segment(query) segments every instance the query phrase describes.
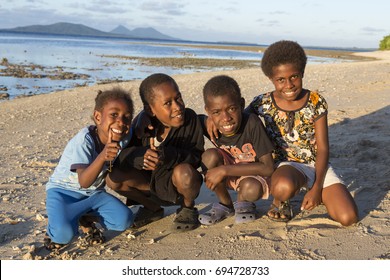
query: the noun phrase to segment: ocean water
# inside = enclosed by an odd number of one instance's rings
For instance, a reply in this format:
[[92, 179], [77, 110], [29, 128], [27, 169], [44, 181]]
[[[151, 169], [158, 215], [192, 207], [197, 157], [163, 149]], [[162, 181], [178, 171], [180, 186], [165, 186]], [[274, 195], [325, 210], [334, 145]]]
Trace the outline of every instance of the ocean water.
[[[109, 55], [143, 57], [183, 57], [187, 56], [199, 58], [231, 59], [242, 60], [261, 60], [262, 54], [254, 52], [216, 49], [197, 48], [182, 46], [167, 45], [181, 42], [144, 40], [115, 39], [111, 38], [78, 37], [53, 35], [6, 33], [0, 32], [0, 62], [5, 58], [9, 63], [29, 66], [34, 65], [43, 67], [32, 67], [31, 72], [35, 74], [49, 74], [54, 75], [59, 69], [76, 74], [85, 74], [89, 76], [63, 80], [55, 80], [48, 78], [21, 78], [5, 76], [0, 72], [0, 93], [6, 91], [10, 95], [10, 99], [20, 95], [28, 95], [41, 94], [76, 87], [82, 85], [91, 85], [111, 80], [127, 81], [137, 79], [142, 79], [155, 72], [163, 72], [170, 75], [204, 71], [222, 70], [224, 68], [180, 69], [167, 67], [147, 66], [135, 60], [124, 60], [117, 58], [102, 56]], [[309, 63], [333, 63], [335, 59], [315, 57], [309, 57]], [[0, 69], [7, 68], [0, 65]], [[208, 45], [213, 43], [203, 43]], [[188, 42], [192, 44], [198, 43]]]

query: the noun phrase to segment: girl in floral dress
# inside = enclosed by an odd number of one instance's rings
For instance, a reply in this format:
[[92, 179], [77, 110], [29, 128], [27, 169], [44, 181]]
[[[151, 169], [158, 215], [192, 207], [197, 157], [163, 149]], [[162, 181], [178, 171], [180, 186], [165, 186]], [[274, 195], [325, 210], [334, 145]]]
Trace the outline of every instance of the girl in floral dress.
[[322, 203], [325, 205], [331, 218], [345, 226], [352, 225], [358, 221], [358, 210], [353, 198], [345, 185], [329, 163], [329, 148], [327, 114], [328, 106], [324, 98], [318, 93], [303, 88], [303, 80], [307, 57], [302, 47], [294, 41], [279, 41], [269, 46], [264, 53], [261, 66], [264, 73], [274, 85], [275, 90], [255, 97], [246, 110], [257, 114], [263, 119], [266, 127], [267, 134], [275, 146], [274, 157], [277, 168], [271, 178], [271, 193], [274, 198], [273, 202], [267, 214], [269, 218], [278, 221], [287, 221], [291, 219], [293, 214], [289, 200], [296, 195], [303, 189], [307, 191], [301, 204], [301, 211], [310, 211]]

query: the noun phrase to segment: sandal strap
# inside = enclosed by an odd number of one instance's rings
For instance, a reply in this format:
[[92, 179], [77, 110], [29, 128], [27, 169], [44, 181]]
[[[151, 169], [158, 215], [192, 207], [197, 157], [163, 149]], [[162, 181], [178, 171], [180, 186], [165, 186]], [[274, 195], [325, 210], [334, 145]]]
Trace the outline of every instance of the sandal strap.
[[278, 206], [273, 203], [271, 204], [269, 209], [267, 213], [271, 212], [272, 211], [281, 215], [285, 216], [285, 218], [280, 218], [282, 217], [276, 218], [272, 217], [268, 215], [269, 218], [275, 221], [284, 222], [286, 222], [292, 219], [293, 215], [293, 212], [292, 207], [289, 200], [281, 202], [280, 202], [279, 206]]
[[279, 207], [280, 213], [282, 213], [287, 216], [293, 217], [293, 214], [292, 207], [289, 200], [282, 202], [281, 203]]
[[100, 230], [96, 228], [94, 228], [86, 234], [85, 239], [88, 244], [91, 245], [101, 244], [105, 242], [105, 238]]

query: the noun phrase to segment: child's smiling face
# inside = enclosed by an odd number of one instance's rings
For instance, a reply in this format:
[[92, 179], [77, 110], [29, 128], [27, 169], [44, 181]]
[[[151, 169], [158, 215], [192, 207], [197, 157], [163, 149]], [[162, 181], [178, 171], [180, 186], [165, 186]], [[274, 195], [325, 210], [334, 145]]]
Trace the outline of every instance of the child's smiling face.
[[179, 127], [183, 125], [184, 121], [185, 105], [180, 92], [177, 91], [172, 83], [166, 81], [165, 83], [158, 85], [153, 88], [153, 94], [152, 99], [149, 105], [150, 113], [154, 116], [166, 127]]
[[215, 96], [208, 96], [205, 108], [208, 115], [211, 119], [216, 127], [223, 135], [228, 136], [232, 136], [237, 132], [240, 127], [242, 118], [242, 110], [244, 106], [244, 100], [242, 99], [238, 100], [230, 94]]
[[110, 133], [113, 141], [118, 142], [129, 132], [132, 118], [132, 113], [130, 109], [125, 101], [120, 99], [111, 99], [104, 105], [101, 111], [94, 111], [94, 119], [97, 127], [100, 140], [103, 144], [106, 144], [109, 138]]
[[297, 99], [301, 92], [303, 84], [302, 79], [303, 79], [303, 75], [295, 65], [291, 64], [284, 64], [277, 66], [273, 67], [273, 75], [269, 78], [274, 85], [276, 94], [281, 98], [287, 101], [293, 101]]

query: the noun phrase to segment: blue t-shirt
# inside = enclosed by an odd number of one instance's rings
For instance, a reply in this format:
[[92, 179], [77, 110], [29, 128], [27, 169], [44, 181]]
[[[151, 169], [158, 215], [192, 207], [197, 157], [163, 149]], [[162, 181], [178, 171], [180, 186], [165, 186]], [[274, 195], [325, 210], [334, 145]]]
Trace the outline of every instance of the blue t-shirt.
[[[95, 130], [96, 126], [90, 126], [82, 129], [67, 144], [58, 164], [48, 182], [46, 185], [46, 190], [53, 188], [59, 188], [79, 192], [87, 195], [91, 195], [98, 191], [104, 191], [105, 183], [105, 177], [108, 166], [105, 165], [92, 185], [88, 188], [82, 188], [79, 183], [78, 176], [76, 169], [81, 168], [86, 168], [96, 159], [100, 152], [95, 138], [94, 140]], [[131, 132], [119, 143], [121, 147], [126, 147], [130, 140], [132, 132]]]

